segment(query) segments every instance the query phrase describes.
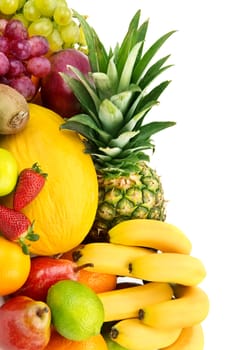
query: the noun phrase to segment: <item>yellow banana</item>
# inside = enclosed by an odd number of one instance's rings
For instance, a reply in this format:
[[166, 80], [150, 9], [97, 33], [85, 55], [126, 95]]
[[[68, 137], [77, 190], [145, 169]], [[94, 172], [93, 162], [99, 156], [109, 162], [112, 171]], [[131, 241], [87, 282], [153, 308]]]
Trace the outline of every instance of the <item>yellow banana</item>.
[[167, 330], [171, 328], [184, 328], [191, 327], [202, 322], [208, 314], [209, 308], [209, 300], [207, 294], [200, 288], [196, 286], [194, 287], [176, 286], [175, 299], [152, 304], [144, 307], [139, 310], [139, 319], [147, 325]]
[[118, 322], [111, 328], [110, 336], [112, 340], [116, 342], [120, 345], [128, 349], [139, 350], [154, 350], [165, 347], [169, 346], [177, 340], [181, 333], [181, 329], [162, 330], [147, 326], [142, 323], [136, 318], [129, 319], [125, 319]]
[[126, 245], [139, 246], [152, 248], [166, 252], [170, 252], [186, 254], [190, 254], [192, 246], [190, 241], [186, 235], [178, 228], [170, 223], [164, 222], [158, 220], [138, 219], [134, 219], [121, 222], [109, 230], [108, 234], [110, 243], [116, 243]]
[[108, 273], [123, 276], [128, 276], [129, 274], [128, 267], [130, 262], [136, 258], [146, 255], [150, 255], [154, 253], [153, 250], [148, 249], [139, 247], [125, 246], [103, 242], [97, 242], [93, 243], [89, 243], [78, 249], [73, 253], [77, 258], [76, 262], [78, 266], [87, 264], [91, 265], [85, 269], [91, 271], [97, 272]]
[[177, 340], [171, 345], [167, 347], [165, 347], [159, 350], [203, 350], [204, 348], [204, 335], [202, 327], [199, 323], [196, 325], [188, 328], [184, 328], [181, 333]]
[[106, 292], [100, 293], [98, 295], [101, 300], [104, 307], [105, 318], [104, 320], [105, 322], [110, 321], [119, 320], [127, 318], [137, 317], [139, 309], [147, 305], [154, 303], [172, 299], [173, 295], [173, 290], [168, 283], [162, 282], [151, 282], [146, 284], [142, 285], [135, 286], [122, 289], [118, 289]]
[[206, 271], [204, 266], [200, 260], [196, 258], [189, 255], [180, 254], [176, 253], [156, 253], [142, 256], [131, 261], [129, 265], [130, 276], [150, 281], [166, 282], [185, 285], [189, 286], [196, 285], [204, 279], [206, 275]]

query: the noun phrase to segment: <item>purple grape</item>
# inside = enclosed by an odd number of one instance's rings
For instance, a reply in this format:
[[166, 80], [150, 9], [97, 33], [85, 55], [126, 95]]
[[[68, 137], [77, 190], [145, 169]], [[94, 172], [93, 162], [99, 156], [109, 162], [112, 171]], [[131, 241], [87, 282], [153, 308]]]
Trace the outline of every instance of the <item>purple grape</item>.
[[28, 72], [37, 77], [44, 77], [50, 72], [51, 66], [49, 59], [45, 58], [47, 57], [34, 57], [30, 59], [29, 60], [27, 63], [27, 68]]
[[34, 96], [36, 92], [36, 88], [31, 79], [27, 76], [20, 76], [22, 77], [11, 79], [10, 82], [10, 86], [17, 90], [19, 92], [24, 96], [27, 101], [30, 101]]
[[31, 57], [40, 56], [47, 54], [49, 50], [49, 45], [48, 41], [45, 37], [37, 35], [30, 37], [29, 40], [31, 47]]
[[12, 55], [18, 59], [23, 60], [25, 60], [29, 58], [31, 53], [31, 46], [29, 40], [12, 40], [9, 44], [9, 50]]
[[24, 25], [20, 20], [14, 20], [16, 19], [8, 21], [8, 22], [5, 28], [4, 35], [5, 36], [12, 40], [23, 40], [28, 39], [28, 32]]
[[9, 61], [10, 65], [9, 70], [7, 74], [8, 78], [15, 78], [20, 76], [24, 73], [26, 73], [26, 68], [22, 62], [23, 61], [18, 60], [14, 58], [10, 58]]
[[0, 36], [0, 52], [2, 52], [6, 54], [8, 53], [9, 47], [9, 42], [7, 38], [3, 36]]
[[0, 52], [0, 76], [4, 76], [8, 72], [10, 64], [9, 65], [9, 60], [7, 56], [2, 52]]
[[9, 79], [5, 76], [1, 76], [0, 74], [0, 83], [2, 84], [9, 85]]

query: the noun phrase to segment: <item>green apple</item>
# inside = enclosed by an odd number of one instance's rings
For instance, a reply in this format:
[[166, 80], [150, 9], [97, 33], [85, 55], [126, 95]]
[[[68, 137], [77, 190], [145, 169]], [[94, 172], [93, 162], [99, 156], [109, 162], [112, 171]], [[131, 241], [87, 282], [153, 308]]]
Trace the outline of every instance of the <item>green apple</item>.
[[8, 194], [13, 191], [14, 188], [16, 184], [18, 176], [18, 166], [16, 160], [12, 154], [8, 151], [2, 148], [0, 148], [0, 196], [3, 196]]

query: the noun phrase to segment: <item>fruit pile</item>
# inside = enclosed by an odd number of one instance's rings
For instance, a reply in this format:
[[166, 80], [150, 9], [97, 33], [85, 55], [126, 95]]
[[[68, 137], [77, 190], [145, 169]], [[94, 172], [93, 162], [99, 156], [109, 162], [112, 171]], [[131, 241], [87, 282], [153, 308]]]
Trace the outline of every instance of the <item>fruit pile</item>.
[[0, 83], [8, 84], [18, 91], [29, 101], [34, 98], [40, 86], [40, 78], [47, 76], [51, 68], [50, 60], [46, 56], [54, 52], [67, 48], [77, 47], [78, 51], [84, 50], [85, 44], [85, 39], [82, 31], [77, 22], [73, 19], [71, 10], [68, 6], [65, 0], [15, 0], [11, 1], [7, 0], [3, 0], [0, 4]]
[[[147, 121], [147, 116], [169, 84], [167, 79], [152, 87], [152, 82], [172, 66], [167, 64], [170, 54], [152, 62], [159, 50], [175, 31], [164, 34], [144, 52], [148, 20], [140, 24], [140, 11], [136, 12], [121, 43], [107, 50], [85, 18], [69, 8], [65, 0], [2, 0], [0, 6], [0, 273], [1, 277], [0, 292], [2, 303], [0, 310], [0, 350], [51, 350], [55, 349], [138, 350], [203, 350], [204, 342], [202, 323], [209, 313], [209, 298], [200, 285], [207, 274], [202, 261], [191, 254], [192, 245], [188, 237], [177, 227], [166, 221], [166, 199], [160, 177], [150, 166], [149, 150], [155, 149], [152, 135], [176, 124], [171, 121]], [[29, 80], [35, 87], [31, 92], [25, 83], [14, 85], [14, 80]], [[82, 52], [83, 43], [88, 50]]]

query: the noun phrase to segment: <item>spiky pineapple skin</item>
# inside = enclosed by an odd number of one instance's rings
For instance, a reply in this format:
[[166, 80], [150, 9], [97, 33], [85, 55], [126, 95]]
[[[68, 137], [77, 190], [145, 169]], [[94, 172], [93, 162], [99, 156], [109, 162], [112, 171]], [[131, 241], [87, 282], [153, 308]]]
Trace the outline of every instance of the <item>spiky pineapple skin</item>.
[[101, 172], [97, 172], [99, 188], [99, 203], [94, 224], [90, 232], [86, 238], [86, 242], [103, 241], [107, 241], [107, 231], [121, 221], [133, 219], [153, 219], [163, 221], [166, 219], [166, 201], [160, 177], [154, 169], [144, 162], [139, 164], [139, 171], [129, 173], [121, 174], [108, 169]]

